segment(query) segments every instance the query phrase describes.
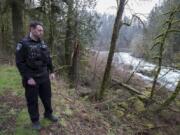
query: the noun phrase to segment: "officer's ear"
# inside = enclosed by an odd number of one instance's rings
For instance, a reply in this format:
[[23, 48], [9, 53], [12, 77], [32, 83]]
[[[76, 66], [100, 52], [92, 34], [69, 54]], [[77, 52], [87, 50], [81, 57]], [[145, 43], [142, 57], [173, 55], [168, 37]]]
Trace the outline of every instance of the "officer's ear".
[[32, 28], [31, 26], [29, 29], [30, 32], [33, 32], [34, 30], [33, 26]]

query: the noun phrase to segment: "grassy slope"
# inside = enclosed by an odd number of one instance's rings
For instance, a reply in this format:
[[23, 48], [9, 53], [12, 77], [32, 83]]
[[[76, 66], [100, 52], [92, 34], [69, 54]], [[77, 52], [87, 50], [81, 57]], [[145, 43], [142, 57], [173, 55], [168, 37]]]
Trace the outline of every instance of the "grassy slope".
[[[17, 71], [16, 67], [14, 67], [7, 65], [3, 65], [1, 66], [0, 67], [0, 92], [1, 98], [0, 102], [1, 114], [0, 121], [0, 125], [2, 128], [2, 130], [0, 130], [0, 134], [6, 135], [7, 134], [11, 134], [11, 133], [19, 135], [25, 135], [23, 134], [30, 135], [35, 134], [35, 131], [30, 130], [32, 129], [25, 128], [29, 123], [29, 119], [25, 105], [24, 97], [24, 90], [21, 84], [21, 78], [18, 72]], [[22, 104], [15, 103], [17, 102], [21, 103]]]
[[42, 118], [43, 114], [43, 108], [40, 102], [40, 106], [41, 122], [44, 128], [40, 132], [32, 131], [29, 118], [27, 111], [26, 104], [24, 97], [24, 90], [21, 84], [21, 79], [17, 70], [15, 66], [2, 65], [4, 66], [0, 66], [0, 131], [0, 135], [7, 135], [11, 134], [20, 135], [36, 135], [40, 134], [44, 135], [48, 134], [75, 135], [73, 134], [84, 135], [89, 135], [93, 134], [100, 135], [117, 135], [122, 134], [131, 135], [136, 134], [161, 135], [167, 134], [177, 135], [180, 131], [180, 126], [177, 125], [180, 123], [174, 123], [175, 119], [178, 122], [179, 115], [168, 111], [163, 112], [164, 117], [162, 118], [155, 114], [147, 113], [143, 113], [145, 109], [143, 102], [138, 99], [134, 96], [130, 95], [127, 91], [121, 89], [117, 91], [111, 91], [108, 93], [106, 93], [108, 99], [113, 99], [118, 96], [115, 100], [108, 100], [111, 102], [99, 103], [92, 103], [87, 100], [87, 97], [82, 98], [78, 96], [76, 90], [68, 88], [67, 83], [61, 79], [62, 80], [54, 81], [52, 82], [53, 96], [52, 101], [55, 114], [61, 118], [58, 123], [54, 124]]
[[20, 93], [24, 91], [22, 91], [22, 86], [20, 85], [21, 83], [21, 79], [18, 73], [16, 68], [14, 67], [12, 67], [7, 65], [4, 65], [0, 66], [0, 94], [1, 94], [6, 90], [20, 94]]
[[[22, 86], [21, 82], [21, 78], [18, 72], [16, 67], [7, 65], [4, 65], [0, 66], [0, 94], [1, 98], [0, 103], [0, 109], [1, 114], [0, 119], [0, 135], [12, 134], [21, 135], [35, 135], [39, 133], [35, 131], [30, 128], [30, 120], [28, 114], [24, 97], [24, 89]], [[47, 127], [49, 123], [48, 121], [43, 119], [41, 122], [43, 126]], [[21, 102], [21, 104], [17, 104], [14, 102]]]
[[[91, 132], [91, 127], [97, 123], [97, 122], [101, 123], [101, 119], [95, 120], [94, 112], [92, 113], [87, 112], [83, 104], [84, 99], [75, 101], [74, 102], [72, 98], [74, 94], [74, 89], [67, 89], [67, 84], [60, 80], [57, 82], [52, 82], [53, 95], [52, 102], [53, 102], [54, 114], [61, 118], [60, 119], [59, 122], [54, 124], [42, 118], [43, 114], [43, 108], [41, 102], [39, 102], [40, 106], [41, 122], [43, 129], [39, 132], [32, 130], [31, 125], [28, 114], [24, 97], [24, 90], [21, 84], [21, 78], [15, 66], [3, 65], [0, 68], [0, 114], [1, 112], [0, 119], [0, 135], [7, 135], [11, 134], [18, 135], [26, 135], [51, 134], [49, 133], [56, 134], [73, 134], [76, 132], [81, 132], [81, 134], [87, 134]], [[95, 132], [103, 133], [102, 128], [98, 128], [94, 127]], [[81, 129], [81, 124], [84, 125], [84, 129]], [[106, 125], [103, 122], [102, 125]]]

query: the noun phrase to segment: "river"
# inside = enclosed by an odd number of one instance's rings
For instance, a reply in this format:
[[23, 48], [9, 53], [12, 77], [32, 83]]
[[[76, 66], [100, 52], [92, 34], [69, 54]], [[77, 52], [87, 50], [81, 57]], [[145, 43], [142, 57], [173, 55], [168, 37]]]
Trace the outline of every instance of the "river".
[[[123, 65], [127, 65], [132, 67], [131, 71], [135, 71], [135, 74], [142, 77], [145, 81], [150, 81], [152, 82], [154, 77], [152, 76], [152, 72], [154, 71], [157, 66], [157, 65], [150, 63], [142, 59], [131, 56], [131, 54], [129, 53], [123, 52], [119, 52], [114, 54], [113, 63], [118, 69], [119, 66], [119, 68]], [[165, 67], [163, 65], [159, 76], [158, 81], [161, 85], [166, 87], [168, 89], [172, 91], [174, 91], [176, 87], [178, 82], [180, 79], [180, 70], [174, 69], [170, 67]], [[109, 53], [106, 51], [102, 51], [101, 50], [100, 55], [102, 54], [106, 55]]]

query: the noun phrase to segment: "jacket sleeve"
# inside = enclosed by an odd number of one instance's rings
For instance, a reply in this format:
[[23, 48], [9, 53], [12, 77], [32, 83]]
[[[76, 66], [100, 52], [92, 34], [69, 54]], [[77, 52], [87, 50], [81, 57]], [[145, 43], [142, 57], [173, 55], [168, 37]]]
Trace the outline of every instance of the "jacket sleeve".
[[52, 57], [51, 59], [49, 48], [48, 50], [48, 63], [47, 64], [48, 70], [51, 74], [52, 73], [54, 72], [54, 68], [52, 62]]
[[16, 60], [16, 65], [20, 73], [23, 78], [30, 79], [31, 77], [29, 69], [26, 64], [26, 58], [27, 50], [25, 46], [22, 42], [19, 42], [16, 47], [16, 54], [15, 52]]

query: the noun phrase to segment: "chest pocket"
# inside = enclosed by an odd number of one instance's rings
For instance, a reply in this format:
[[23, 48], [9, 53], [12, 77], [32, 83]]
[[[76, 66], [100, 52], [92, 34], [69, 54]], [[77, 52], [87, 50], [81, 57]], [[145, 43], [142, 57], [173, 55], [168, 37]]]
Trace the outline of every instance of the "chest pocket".
[[38, 45], [29, 45], [28, 50], [28, 61], [27, 62], [30, 67], [36, 69], [34, 68], [38, 68], [42, 66], [43, 64], [42, 57], [41, 48], [41, 44], [36, 44]]
[[45, 44], [41, 45], [41, 52], [42, 58], [44, 62], [48, 62], [49, 58], [49, 51], [47, 45], [43, 45]]
[[40, 45], [30, 45], [28, 49], [28, 58], [31, 60], [40, 60], [41, 58], [41, 52]]

